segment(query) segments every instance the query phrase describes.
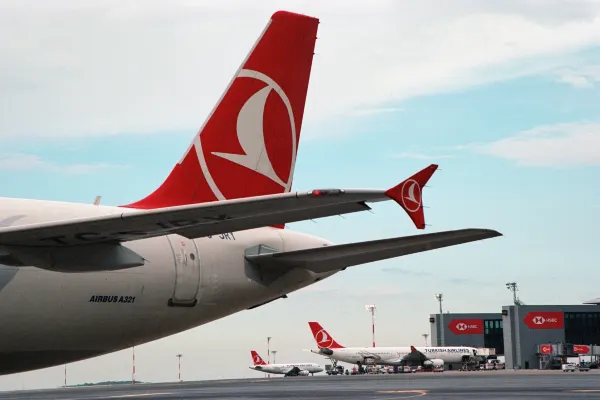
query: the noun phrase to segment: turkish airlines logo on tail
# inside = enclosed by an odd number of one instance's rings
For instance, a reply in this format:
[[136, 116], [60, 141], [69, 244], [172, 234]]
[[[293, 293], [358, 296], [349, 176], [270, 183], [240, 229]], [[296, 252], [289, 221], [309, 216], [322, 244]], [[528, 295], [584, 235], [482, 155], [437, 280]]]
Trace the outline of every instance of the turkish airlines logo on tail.
[[414, 212], [418, 211], [421, 207], [422, 199], [421, 193], [421, 189], [418, 183], [412, 179], [408, 179], [402, 187], [402, 202], [406, 209], [410, 212]]
[[256, 351], [252, 350], [251, 353], [252, 358], [255, 365], [265, 365], [266, 363], [264, 361]]
[[[218, 200], [228, 199], [226, 191], [231, 191], [231, 170], [219, 171], [219, 167], [211, 165], [216, 162], [214, 158], [208, 158], [207, 154], [223, 159], [254, 173], [254, 177], [247, 175], [247, 187], [251, 188], [264, 186], [264, 178], [279, 186], [282, 192], [288, 192], [291, 187], [297, 151], [297, 130], [292, 105], [289, 98], [279, 84], [265, 74], [254, 70], [241, 69], [219, 107], [240, 107], [235, 124], [224, 126], [204, 128], [194, 144], [199, 163], [209, 186]], [[220, 147], [230, 148], [238, 152], [215, 151]], [[242, 93], [248, 96], [242, 105], [239, 100]], [[256, 81], [266, 85], [256, 90]], [[270, 135], [265, 134], [268, 127]], [[282, 145], [289, 142], [289, 146]], [[235, 94], [228, 97], [231, 92]], [[287, 147], [282, 151], [282, 147]]]
[[334, 342], [333, 338], [330, 336], [328, 334], [324, 329], [322, 329], [316, 333], [315, 337], [320, 348], [328, 348], [332, 346]]

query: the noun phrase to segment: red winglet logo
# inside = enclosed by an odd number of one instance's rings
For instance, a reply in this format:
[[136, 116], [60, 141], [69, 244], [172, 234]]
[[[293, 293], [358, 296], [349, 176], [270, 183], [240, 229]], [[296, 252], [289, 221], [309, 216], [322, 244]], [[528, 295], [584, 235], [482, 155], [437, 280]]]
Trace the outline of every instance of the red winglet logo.
[[338, 349], [344, 347], [335, 341], [335, 339], [317, 322], [310, 322], [308, 323], [318, 347], [321, 348]]
[[423, 188], [437, 169], [439, 165], [433, 164], [418, 172], [398, 185], [387, 190], [385, 194], [401, 206], [407, 213], [417, 228], [420, 229], [425, 229], [425, 221], [422, 198], [422, 192]]
[[319, 19], [307, 16], [279, 10], [272, 15], [266, 27], [236, 73], [231, 82], [181, 159], [161, 186], [145, 198], [123, 207], [149, 209], [290, 192], [291, 188], [316, 40]]
[[251, 354], [253, 361], [254, 365], [267, 365], [266, 363], [255, 350], [251, 350]]

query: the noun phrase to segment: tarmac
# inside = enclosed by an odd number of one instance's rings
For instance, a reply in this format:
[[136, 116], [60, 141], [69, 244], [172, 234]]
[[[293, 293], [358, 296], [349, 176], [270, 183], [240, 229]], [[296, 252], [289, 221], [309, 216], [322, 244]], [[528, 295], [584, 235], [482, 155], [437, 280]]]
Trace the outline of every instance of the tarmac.
[[487, 400], [536, 399], [600, 399], [600, 371], [574, 372], [525, 370], [518, 371], [508, 370], [504, 371], [489, 371], [425, 373], [378, 375], [346, 376], [287, 377], [226, 380], [105, 386], [77, 387], [29, 391], [0, 392], [0, 399], [59, 400], [132, 399], [164, 400], [169, 399], [295, 399], [366, 399], [389, 400], [422, 398], [426, 399], [483, 399]]

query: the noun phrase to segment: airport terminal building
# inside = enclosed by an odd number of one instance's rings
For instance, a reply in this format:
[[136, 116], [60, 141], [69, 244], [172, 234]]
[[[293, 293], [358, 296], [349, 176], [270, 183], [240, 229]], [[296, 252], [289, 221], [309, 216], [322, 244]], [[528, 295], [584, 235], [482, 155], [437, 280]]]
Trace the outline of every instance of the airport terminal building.
[[526, 369], [543, 369], [554, 368], [568, 357], [589, 356], [600, 358], [600, 307], [599, 302], [589, 305], [518, 305], [503, 306], [500, 313], [464, 314], [431, 314], [429, 319], [431, 330], [431, 345], [436, 346], [470, 346], [480, 348], [494, 348], [497, 355], [504, 355], [507, 369], [519, 368]]

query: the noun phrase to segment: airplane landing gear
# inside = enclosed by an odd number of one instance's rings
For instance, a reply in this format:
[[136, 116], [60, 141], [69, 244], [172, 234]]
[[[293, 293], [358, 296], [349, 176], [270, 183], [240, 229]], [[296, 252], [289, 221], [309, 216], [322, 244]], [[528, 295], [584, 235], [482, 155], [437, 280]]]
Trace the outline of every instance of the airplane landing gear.
[[332, 365], [332, 369], [336, 369], [338, 361], [331, 358], [328, 359], [331, 361]]
[[361, 362], [359, 360], [357, 363], [357, 371], [359, 374], [363, 374], [366, 373], [366, 372]]

